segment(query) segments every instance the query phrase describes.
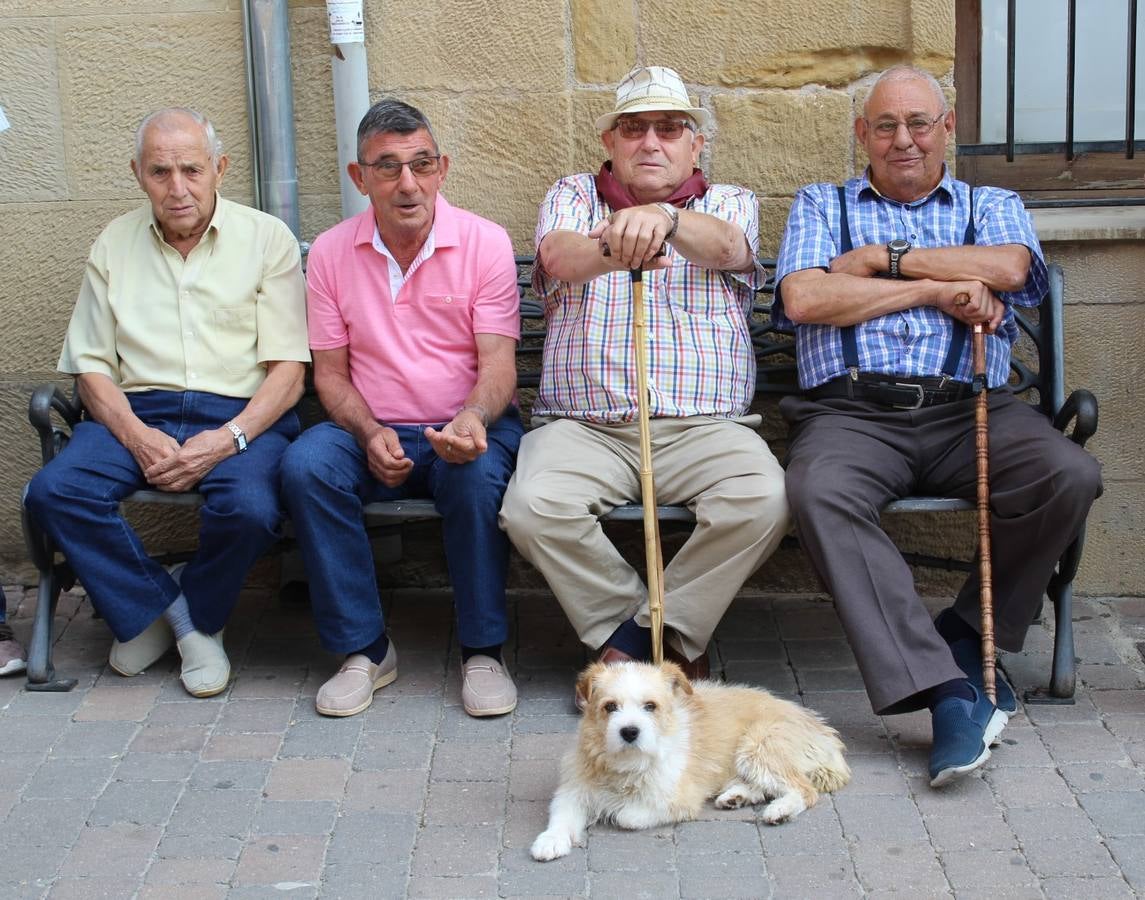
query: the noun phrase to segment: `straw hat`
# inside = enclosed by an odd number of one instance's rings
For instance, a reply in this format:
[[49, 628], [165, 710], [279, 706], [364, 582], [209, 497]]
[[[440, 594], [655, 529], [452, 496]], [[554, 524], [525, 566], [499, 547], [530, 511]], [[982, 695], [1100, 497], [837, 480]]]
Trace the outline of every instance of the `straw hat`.
[[611, 131], [619, 115], [653, 111], [676, 111], [686, 114], [694, 120], [699, 128], [705, 128], [710, 122], [711, 116], [706, 110], [692, 105], [682, 80], [678, 73], [671, 68], [656, 66], [634, 68], [619, 84], [616, 93], [616, 105], [614, 111], [598, 118], [595, 123], [598, 132]]

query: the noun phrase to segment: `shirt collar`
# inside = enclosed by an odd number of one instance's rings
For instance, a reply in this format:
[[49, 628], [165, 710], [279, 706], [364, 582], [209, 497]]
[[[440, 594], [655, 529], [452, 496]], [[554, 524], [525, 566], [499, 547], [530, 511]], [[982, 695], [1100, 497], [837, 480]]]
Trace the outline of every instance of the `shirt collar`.
[[949, 199], [955, 198], [954, 181], [948, 168], [944, 162], [943, 171], [943, 177], [933, 190], [924, 197], [905, 203], [883, 196], [871, 182], [869, 177], [870, 173], [869, 166], [864, 172], [860, 181], [858, 196], [861, 197], [868, 192], [873, 196], [886, 201], [909, 207], [922, 205], [941, 192]]

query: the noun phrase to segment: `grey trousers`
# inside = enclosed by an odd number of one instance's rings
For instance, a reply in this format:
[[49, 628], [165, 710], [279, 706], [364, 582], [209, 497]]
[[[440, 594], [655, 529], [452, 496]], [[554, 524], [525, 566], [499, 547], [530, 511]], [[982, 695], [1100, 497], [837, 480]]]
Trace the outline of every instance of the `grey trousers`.
[[[500, 523], [522, 555], [543, 574], [582, 641], [593, 649], [602, 645], [622, 622], [635, 614], [638, 624], [649, 625], [647, 591], [642, 578], [604, 534], [598, 518], [621, 504], [640, 501], [638, 425], [599, 425], [561, 419], [534, 428], [522, 439], [516, 469], [503, 500]], [[696, 528], [665, 569], [665, 625], [675, 633], [669, 639], [690, 660], [704, 652], [713, 632], [741, 585], [776, 547], [790, 525], [783, 470], [757, 431], [740, 421], [702, 417], [652, 419], [651, 426], [654, 477], [658, 504], [685, 504], [696, 516]]]
[[[841, 399], [817, 401], [788, 396], [779, 407], [792, 428], [787, 463], [787, 489], [799, 540], [835, 603], [876, 714], [903, 712], [923, 706], [919, 692], [962, 675], [915, 589], [911, 570], [880, 525], [880, 512], [888, 502], [912, 494], [960, 497], [974, 502], [976, 494], [974, 399], [909, 411], [889, 410], [871, 403]], [[1100, 466], [1093, 457], [1052, 428], [1044, 416], [1006, 390], [991, 392], [989, 406], [993, 587], [996, 644], [1003, 650], [1020, 651], [1060, 555], [1081, 530], [1090, 507], [1101, 490]], [[979, 613], [979, 576], [975, 568], [953, 603], [957, 613], [978, 631]]]

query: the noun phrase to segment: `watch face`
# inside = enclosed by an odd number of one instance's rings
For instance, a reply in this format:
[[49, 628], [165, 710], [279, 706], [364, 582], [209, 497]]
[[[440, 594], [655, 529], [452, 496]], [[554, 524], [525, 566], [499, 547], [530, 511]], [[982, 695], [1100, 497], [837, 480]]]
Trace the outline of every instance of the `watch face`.
[[910, 249], [911, 246], [909, 242], [903, 239], [896, 239], [889, 242], [887, 245], [889, 251], [897, 253], [903, 253]]

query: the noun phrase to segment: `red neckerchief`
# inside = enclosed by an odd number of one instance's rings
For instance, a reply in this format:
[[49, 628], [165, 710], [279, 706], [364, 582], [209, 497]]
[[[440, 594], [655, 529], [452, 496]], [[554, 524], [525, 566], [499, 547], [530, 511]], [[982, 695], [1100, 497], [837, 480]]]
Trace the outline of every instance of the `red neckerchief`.
[[[634, 206], [641, 205], [621, 183], [617, 180], [612, 171], [611, 161], [605, 161], [594, 180], [598, 193], [614, 211]], [[703, 196], [709, 187], [700, 169], [694, 168], [691, 175], [664, 201], [682, 209], [690, 200]]]

